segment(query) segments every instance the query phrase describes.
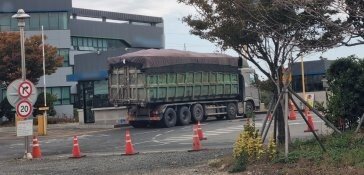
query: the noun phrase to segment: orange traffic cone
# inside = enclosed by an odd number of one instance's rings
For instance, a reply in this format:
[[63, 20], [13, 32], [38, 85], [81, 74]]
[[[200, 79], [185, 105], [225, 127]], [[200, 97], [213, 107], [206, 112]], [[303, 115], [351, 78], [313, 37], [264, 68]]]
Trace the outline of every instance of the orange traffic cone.
[[197, 151], [201, 151], [202, 150], [202, 146], [198, 135], [198, 130], [196, 125], [194, 125], [193, 128], [193, 133], [194, 131], [193, 137], [193, 141], [192, 150], [189, 150], [189, 152]]
[[72, 157], [69, 158], [78, 158], [85, 157], [85, 155], [81, 155], [80, 149], [77, 136], [74, 136], [73, 141]]
[[40, 158], [42, 157], [41, 152], [40, 146], [38, 142], [38, 140], [36, 136], [33, 137], [32, 153], [33, 158]]
[[199, 139], [202, 140], [207, 140], [206, 136], [205, 138], [201, 127], [200, 121], [198, 121], [197, 126], [197, 130]]
[[126, 130], [125, 141], [125, 154], [123, 155], [132, 155], [137, 154], [134, 150], [134, 149], [131, 138], [129, 129]]
[[296, 116], [296, 112], [291, 108], [288, 118], [290, 120], [296, 120], [297, 119]]
[[308, 125], [306, 130], [303, 131], [305, 132], [309, 132], [318, 131], [318, 129], [315, 129], [314, 124], [312, 118], [312, 116], [308, 110], [307, 115], [308, 124], [311, 126], [312, 129], [312, 131]]

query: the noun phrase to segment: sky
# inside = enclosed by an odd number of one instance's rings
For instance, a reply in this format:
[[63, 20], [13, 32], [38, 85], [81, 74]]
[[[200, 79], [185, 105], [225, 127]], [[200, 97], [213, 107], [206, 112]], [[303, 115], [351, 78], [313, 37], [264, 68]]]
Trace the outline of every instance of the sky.
[[[189, 51], [203, 52], [208, 53], [220, 51], [219, 47], [209, 41], [198, 38], [200, 37], [189, 34], [190, 28], [180, 20], [185, 16], [191, 14], [195, 14], [196, 12], [194, 8], [183, 4], [179, 4], [176, 0], [101, 0], [73, 0], [73, 7], [83, 8], [116, 12], [161, 17], [164, 19], [165, 45], [165, 49], [173, 49], [184, 50], [185, 48]], [[343, 47], [330, 50], [324, 53], [311, 54], [303, 60], [318, 60], [320, 56], [333, 60], [339, 58], [355, 54], [364, 59], [364, 45], [360, 46], [352, 47]], [[228, 51], [224, 53], [233, 56], [238, 56], [234, 51]]]

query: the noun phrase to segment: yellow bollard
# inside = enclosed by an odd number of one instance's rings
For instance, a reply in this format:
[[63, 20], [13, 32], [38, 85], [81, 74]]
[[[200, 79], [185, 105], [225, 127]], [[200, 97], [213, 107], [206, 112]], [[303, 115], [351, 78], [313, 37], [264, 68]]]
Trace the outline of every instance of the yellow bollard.
[[47, 116], [45, 115], [37, 115], [38, 121], [38, 135], [43, 136], [47, 135]]

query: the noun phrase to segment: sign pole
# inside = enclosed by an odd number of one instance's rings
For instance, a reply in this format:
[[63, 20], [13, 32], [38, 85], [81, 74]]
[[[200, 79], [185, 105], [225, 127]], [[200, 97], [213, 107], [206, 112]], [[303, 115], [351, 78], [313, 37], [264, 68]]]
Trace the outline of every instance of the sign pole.
[[[18, 26], [20, 30], [21, 54], [21, 64], [22, 76], [22, 80], [25, 81], [26, 79], [26, 75], [25, 56], [25, 46], [24, 42], [25, 38], [24, 34], [25, 20], [26, 18], [30, 18], [30, 16], [29, 15], [25, 13], [23, 9], [19, 9], [17, 13], [18, 14], [13, 15], [12, 18], [16, 18], [18, 21]], [[29, 145], [28, 141], [29, 137], [27, 135], [25, 138], [25, 153], [24, 157], [28, 159], [32, 159], [32, 157], [29, 151]]]

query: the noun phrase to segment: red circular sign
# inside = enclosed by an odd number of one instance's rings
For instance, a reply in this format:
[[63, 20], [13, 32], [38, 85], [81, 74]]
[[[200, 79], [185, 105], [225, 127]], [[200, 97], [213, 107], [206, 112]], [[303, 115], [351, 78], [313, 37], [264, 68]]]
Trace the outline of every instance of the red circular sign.
[[20, 97], [24, 98], [28, 98], [32, 93], [32, 84], [30, 82], [26, 81], [25, 81], [21, 83], [18, 88], [18, 93]]
[[17, 104], [16, 109], [16, 111], [19, 116], [23, 118], [27, 118], [32, 112], [33, 108], [32, 110], [32, 106], [30, 102], [26, 101], [21, 101]]

